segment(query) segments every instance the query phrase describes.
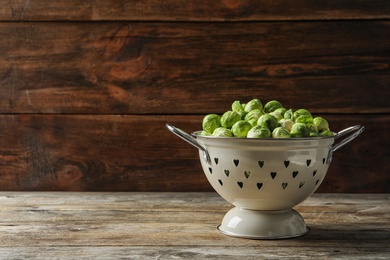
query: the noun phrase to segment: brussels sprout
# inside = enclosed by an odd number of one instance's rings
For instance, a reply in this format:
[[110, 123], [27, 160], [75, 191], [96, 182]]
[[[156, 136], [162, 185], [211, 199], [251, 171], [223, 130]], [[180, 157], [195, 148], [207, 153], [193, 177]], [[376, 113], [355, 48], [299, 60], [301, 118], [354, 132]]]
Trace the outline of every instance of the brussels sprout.
[[293, 114], [293, 118], [296, 119], [300, 116], [303, 115], [311, 116], [312, 118], [312, 115], [308, 110], [304, 109], [300, 109], [296, 110]]
[[233, 137], [233, 134], [231, 130], [223, 127], [220, 127], [215, 129], [212, 135], [218, 137]]
[[240, 102], [240, 101], [237, 100], [232, 103], [232, 111], [234, 111], [240, 114], [242, 120], [243, 119], [244, 119], [246, 114], [248, 113], [246, 112], [245, 112], [244, 108]]
[[244, 109], [240, 102], [240, 101], [237, 100], [233, 102], [232, 105], [232, 111], [240, 112], [245, 110]]
[[313, 119], [313, 123], [317, 128], [319, 132], [325, 131], [329, 131], [330, 129], [329, 130], [329, 125], [326, 119], [325, 119], [321, 117], [316, 117]]
[[283, 115], [285, 119], [289, 119], [293, 121], [294, 121], [294, 114], [292, 109], [288, 109], [290, 110], [285, 111], [284, 115]]
[[310, 131], [306, 124], [302, 123], [295, 123], [292, 127], [290, 132], [291, 136], [296, 138], [303, 137], [309, 137], [310, 135]]
[[299, 116], [295, 119], [296, 124], [297, 123], [302, 123], [306, 124], [306, 126], [310, 128], [313, 124], [313, 119], [311, 115], [301, 115]]
[[247, 112], [243, 111], [239, 112], [237, 112], [240, 116], [240, 120], [244, 120], [245, 116], [246, 116]]
[[208, 132], [204, 131], [202, 131], [198, 134], [201, 136], [211, 136], [212, 134]]
[[227, 128], [229, 128], [233, 126], [237, 121], [241, 120], [241, 115], [238, 113], [234, 111], [228, 111], [224, 113], [221, 118], [221, 126]]
[[267, 127], [263, 127], [263, 126], [258, 125], [252, 128], [251, 128], [247, 134], [247, 138], [269, 138], [271, 137], [271, 133], [269, 129]]
[[289, 131], [291, 131], [291, 129], [294, 123], [293, 121], [289, 119], [284, 119], [284, 118], [280, 120], [279, 119], [278, 125], [285, 128]]
[[249, 112], [255, 109], [259, 109], [262, 110], [263, 108], [261, 101], [258, 99], [252, 99], [252, 100], [248, 102], [245, 106], [244, 110], [246, 111], [244, 112]]
[[219, 115], [215, 114], [211, 114], [207, 115], [203, 118], [202, 125], [203, 130], [209, 133], [213, 133], [213, 131], [217, 128], [221, 126], [220, 122], [221, 118]]
[[303, 109], [293, 110], [284, 108], [280, 102], [276, 100], [272, 100], [268, 102], [263, 106], [259, 99], [253, 99], [246, 103], [242, 103], [236, 99], [231, 105], [231, 111], [226, 111], [223, 115], [211, 114], [207, 115], [203, 118], [202, 125], [203, 131], [198, 134], [206, 137], [210, 135], [223, 137], [254, 138], [283, 138], [296, 137], [294, 138], [307, 137], [331, 136], [335, 135], [330, 130], [328, 122], [323, 117], [313, 117], [310, 111]]
[[272, 131], [278, 126], [278, 122], [276, 118], [273, 116], [269, 114], [261, 115], [257, 122], [258, 125], [266, 127], [271, 131]]
[[320, 132], [320, 136], [325, 137], [330, 136], [334, 136], [334, 133], [333, 132], [329, 130], [325, 130], [325, 131]]
[[278, 120], [276, 121], [281, 121], [279, 120], [283, 119], [283, 116], [279, 113], [275, 111], [270, 113], [269, 114], [273, 116]]
[[320, 135], [317, 128], [314, 124], [312, 124], [309, 129], [310, 133], [310, 135], [308, 136], [313, 137], [319, 137]]
[[279, 108], [272, 112], [280, 113], [278, 114], [282, 115], [283, 118], [284, 114], [284, 113], [288, 110], [282, 107], [280, 108]]
[[242, 138], [246, 137], [248, 132], [252, 127], [252, 125], [248, 122], [244, 120], [239, 120], [241, 121], [237, 121], [232, 127], [231, 130], [234, 136]]
[[272, 137], [275, 138], [290, 138], [291, 136], [289, 132], [286, 128], [282, 127], [279, 127], [275, 128], [272, 132]]
[[246, 114], [245, 119], [247, 121], [253, 126], [257, 125], [257, 122], [261, 115], [262, 116], [264, 113], [259, 109], [256, 109], [252, 110]]
[[311, 125], [309, 130], [315, 132], [319, 132], [317, 126], [313, 124]]
[[264, 107], [264, 111], [265, 113], [269, 113], [274, 111], [279, 108], [282, 108], [283, 107], [281, 103], [279, 101], [273, 100], [268, 102], [267, 102]]
[[309, 136], [312, 137], [319, 137], [320, 135], [318, 132], [314, 131], [310, 131], [310, 132]]

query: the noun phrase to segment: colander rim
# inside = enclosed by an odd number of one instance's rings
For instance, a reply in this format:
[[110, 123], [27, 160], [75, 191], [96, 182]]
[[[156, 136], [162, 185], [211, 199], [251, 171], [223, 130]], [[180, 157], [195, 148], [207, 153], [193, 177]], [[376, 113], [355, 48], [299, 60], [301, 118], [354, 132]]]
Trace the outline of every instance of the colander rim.
[[230, 140], [230, 141], [234, 140], [238, 140], [243, 141], [248, 140], [248, 142], [252, 142], [257, 140], [272, 142], [291, 142], [310, 141], [320, 140], [333, 139], [337, 137], [338, 137], [338, 133], [333, 132], [333, 136], [308, 137], [296, 138], [252, 138], [228, 137], [208, 136], [204, 136], [199, 134], [203, 131], [200, 130], [199, 131], [195, 131], [191, 133], [192, 136], [196, 138], [214, 140]]

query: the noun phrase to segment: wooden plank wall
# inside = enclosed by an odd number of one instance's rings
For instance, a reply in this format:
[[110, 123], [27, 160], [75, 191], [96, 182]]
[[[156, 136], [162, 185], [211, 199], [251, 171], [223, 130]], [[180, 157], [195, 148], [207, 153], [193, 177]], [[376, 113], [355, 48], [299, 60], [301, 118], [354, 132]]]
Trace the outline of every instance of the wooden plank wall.
[[328, 119], [333, 130], [338, 131], [355, 124], [362, 124], [367, 128], [361, 137], [336, 152], [326, 178], [317, 192], [390, 192], [390, 186], [390, 65], [390, 3], [386, 0], [331, 0], [319, 1], [301, 0], [217, 0], [213, 1], [147, 0], [99, 0], [87, 1], [65, 0], [4, 0], [0, 7], [0, 190], [70, 190], [93, 191], [212, 191], [201, 169], [197, 150], [173, 135], [164, 126], [169, 122], [189, 132], [200, 129], [202, 117], [208, 113], [223, 113], [235, 99], [246, 101], [254, 97], [264, 100], [278, 99], [287, 107], [297, 108], [304, 107]]

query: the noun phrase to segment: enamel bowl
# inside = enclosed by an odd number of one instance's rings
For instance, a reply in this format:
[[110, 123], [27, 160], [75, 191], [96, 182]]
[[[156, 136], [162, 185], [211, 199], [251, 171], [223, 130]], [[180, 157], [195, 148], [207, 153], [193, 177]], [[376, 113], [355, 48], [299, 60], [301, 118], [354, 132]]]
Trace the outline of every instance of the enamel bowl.
[[[199, 149], [200, 161], [204, 172], [209, 182], [218, 194], [234, 206], [231, 210], [227, 212], [218, 228], [221, 233], [232, 236], [256, 239], [276, 239], [296, 237], [306, 234], [309, 230], [302, 216], [293, 208], [314, 193], [320, 185], [326, 174], [332, 159], [333, 152], [354, 139], [364, 130], [364, 126], [352, 126], [330, 137], [277, 139], [273, 138], [227, 138], [204, 136], [199, 135], [200, 131], [189, 134], [171, 125], [167, 124], [168, 129], [175, 134]], [[339, 138], [345, 136], [344, 140]]]

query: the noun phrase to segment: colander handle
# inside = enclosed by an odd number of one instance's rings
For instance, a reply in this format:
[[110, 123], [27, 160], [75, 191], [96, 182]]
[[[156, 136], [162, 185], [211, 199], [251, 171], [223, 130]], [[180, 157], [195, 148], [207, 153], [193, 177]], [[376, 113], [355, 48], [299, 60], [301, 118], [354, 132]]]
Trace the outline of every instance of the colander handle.
[[[359, 125], [355, 125], [347, 128], [337, 133], [335, 137], [335, 143], [330, 150], [328, 155], [327, 162], [329, 165], [331, 161], [333, 153], [354, 139], [361, 134], [364, 130], [364, 126]], [[347, 135], [347, 134], [351, 134], [350, 135], [343, 139], [337, 142], [336, 140], [341, 137]]]
[[337, 150], [348, 143], [354, 139], [364, 131], [365, 127], [360, 125], [356, 125], [347, 128], [337, 133], [335, 140], [336, 140], [339, 138], [348, 134], [350, 134], [349, 136], [334, 144], [332, 148], [332, 150], [333, 152]]
[[209, 154], [207, 150], [203, 146], [198, 143], [196, 139], [189, 134], [182, 130], [170, 124], [166, 124], [167, 129], [176, 135], [181, 138], [185, 141], [197, 148], [203, 152], [203, 158], [205, 161], [205, 162], [209, 164], [211, 162]]

